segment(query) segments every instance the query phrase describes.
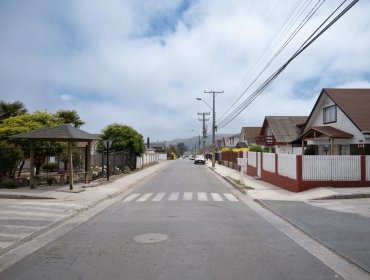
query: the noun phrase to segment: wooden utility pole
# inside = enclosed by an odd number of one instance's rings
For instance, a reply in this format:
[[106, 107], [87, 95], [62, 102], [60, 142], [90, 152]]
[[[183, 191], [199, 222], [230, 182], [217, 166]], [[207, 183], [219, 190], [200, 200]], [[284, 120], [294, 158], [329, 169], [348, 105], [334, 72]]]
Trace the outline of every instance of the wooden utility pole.
[[198, 120], [203, 122], [203, 153], [204, 155], [205, 147], [205, 143], [207, 134], [207, 130], [206, 127], [205, 122], [209, 120], [210, 119], [206, 119], [205, 115], [210, 115], [209, 111], [208, 113], [206, 112], [202, 112], [204, 113], [199, 113], [197, 114], [202, 116], [202, 118]]
[[213, 113], [212, 120], [212, 166], [214, 169], [215, 165], [215, 148], [216, 146], [215, 133], [217, 129], [216, 126], [215, 106], [215, 98], [216, 94], [219, 94], [224, 92], [223, 90], [221, 91], [204, 91], [204, 93], [208, 93], [212, 94], [213, 98], [213, 105], [212, 109]]

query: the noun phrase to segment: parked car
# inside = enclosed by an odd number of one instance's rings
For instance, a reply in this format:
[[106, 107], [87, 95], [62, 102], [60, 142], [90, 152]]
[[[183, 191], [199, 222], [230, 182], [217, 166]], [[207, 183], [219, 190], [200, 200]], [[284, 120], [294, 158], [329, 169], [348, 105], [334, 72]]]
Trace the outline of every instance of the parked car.
[[197, 163], [204, 164], [205, 164], [205, 159], [203, 155], [196, 155], [194, 162], [194, 164], [199, 164]]
[[189, 158], [190, 160], [194, 160], [195, 159], [193, 155], [192, 154]]

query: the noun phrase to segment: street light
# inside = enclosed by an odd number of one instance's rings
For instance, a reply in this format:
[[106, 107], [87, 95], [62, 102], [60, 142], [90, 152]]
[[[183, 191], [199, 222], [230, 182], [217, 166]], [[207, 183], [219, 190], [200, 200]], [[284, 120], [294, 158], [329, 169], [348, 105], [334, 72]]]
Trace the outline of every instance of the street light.
[[201, 98], [196, 98], [196, 100], [203, 101], [210, 109], [211, 110], [213, 111], [212, 107], [204, 100]]

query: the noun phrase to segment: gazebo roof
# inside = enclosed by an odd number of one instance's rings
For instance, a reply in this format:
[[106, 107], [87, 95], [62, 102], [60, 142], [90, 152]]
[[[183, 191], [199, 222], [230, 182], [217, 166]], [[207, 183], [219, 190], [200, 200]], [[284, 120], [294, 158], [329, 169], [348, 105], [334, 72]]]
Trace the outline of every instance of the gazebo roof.
[[10, 138], [18, 138], [32, 140], [58, 141], [70, 141], [77, 142], [81, 141], [102, 140], [97, 136], [84, 131], [73, 126], [68, 124], [64, 124], [62, 125], [36, 130], [25, 133], [18, 134], [10, 136]]

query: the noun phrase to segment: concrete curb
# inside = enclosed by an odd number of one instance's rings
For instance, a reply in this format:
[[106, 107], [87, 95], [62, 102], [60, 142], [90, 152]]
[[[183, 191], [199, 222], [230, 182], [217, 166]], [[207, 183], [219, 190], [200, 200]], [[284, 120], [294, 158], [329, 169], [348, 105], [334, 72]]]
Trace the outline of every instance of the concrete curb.
[[312, 199], [310, 200], [324, 200], [341, 199], [353, 199], [366, 198], [370, 198], [370, 193], [360, 193], [358, 194], [337, 194], [323, 197]]
[[238, 185], [238, 184], [231, 180], [226, 176], [224, 176], [219, 173], [210, 166], [206, 165], [209, 169], [216, 173], [217, 175], [221, 177], [227, 182], [240, 192], [241, 192], [241, 193], [246, 195], [247, 193], [247, 191]]
[[247, 191], [241, 187], [236, 183], [227, 177], [223, 176], [222, 176], [224, 180], [228, 182], [230, 184], [236, 189], [240, 192], [244, 194], [247, 194]]
[[24, 194], [0, 194], [0, 198], [11, 199], [56, 199], [52, 197], [42, 196], [30, 195]]
[[367, 273], [369, 273], [368, 271], [350, 259], [336, 251], [332, 248], [330, 247], [326, 244], [321, 241], [313, 235], [310, 234], [303, 230], [302, 228], [295, 224], [291, 221], [285, 218], [285, 217], [274, 211], [259, 199], [253, 199], [254, 202], [258, 204], [262, 207], [285, 221], [307, 236], [314, 240], [329, 250], [334, 254], [335, 254], [344, 259], [358, 268]]

